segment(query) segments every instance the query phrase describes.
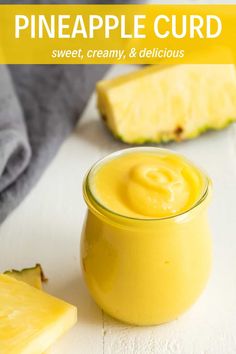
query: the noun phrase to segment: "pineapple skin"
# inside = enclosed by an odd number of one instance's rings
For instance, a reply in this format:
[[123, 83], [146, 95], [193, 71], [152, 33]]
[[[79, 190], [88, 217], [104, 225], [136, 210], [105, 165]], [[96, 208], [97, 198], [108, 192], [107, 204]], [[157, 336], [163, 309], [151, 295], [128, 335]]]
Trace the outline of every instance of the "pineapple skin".
[[[200, 128], [187, 137], [181, 139], [180, 137], [173, 137], [163, 136], [158, 140], [159, 139], [154, 140], [143, 138], [139, 138], [138, 140], [134, 141], [131, 143], [127, 141], [126, 141], [125, 137], [121, 136], [122, 135], [117, 135], [113, 133], [113, 136], [118, 140], [122, 142], [122, 143], [135, 145], [152, 144], [167, 144], [171, 142], [175, 142], [179, 143], [179, 142], [188, 140], [192, 140], [200, 136], [201, 135], [210, 131], [218, 131], [226, 129], [228, 126], [236, 122], [236, 119], [233, 119], [229, 118], [222, 126], [215, 128], [217, 127], [211, 127], [207, 125]], [[107, 128], [110, 130], [106, 123], [105, 123]]]
[[234, 66], [230, 64], [189, 64], [167, 67], [153, 66], [110, 80], [100, 81], [97, 85], [98, 108], [106, 125], [116, 138], [128, 144], [163, 143], [192, 139], [209, 130], [221, 130], [236, 120], [236, 75]]
[[9, 276], [12, 277], [17, 280], [22, 281], [38, 289], [42, 289], [42, 284], [47, 281], [47, 279], [44, 274], [42, 267], [40, 264], [36, 264], [34, 267], [22, 269], [23, 270], [16, 270], [14, 269], [5, 271], [4, 274]]
[[0, 354], [42, 354], [63, 334], [75, 324], [77, 320], [77, 308], [65, 302], [47, 294], [23, 282], [3, 274], [0, 274], [0, 281]]

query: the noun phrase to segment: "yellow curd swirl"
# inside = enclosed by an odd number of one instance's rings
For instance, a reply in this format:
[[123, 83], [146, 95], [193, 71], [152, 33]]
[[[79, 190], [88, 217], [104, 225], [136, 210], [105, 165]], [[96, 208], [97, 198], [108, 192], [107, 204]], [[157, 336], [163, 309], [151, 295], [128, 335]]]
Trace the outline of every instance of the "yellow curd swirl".
[[92, 193], [98, 202], [108, 209], [114, 212], [125, 216], [139, 218], [159, 218], [177, 215], [191, 208], [200, 198], [203, 192], [204, 186], [204, 178], [201, 172], [193, 165], [184, 158], [175, 154], [164, 152], [160, 149], [156, 149], [156, 152], [152, 151], [142, 151], [136, 152], [131, 149], [128, 153], [124, 153], [109, 160], [104, 162], [93, 171], [90, 181], [90, 185]]

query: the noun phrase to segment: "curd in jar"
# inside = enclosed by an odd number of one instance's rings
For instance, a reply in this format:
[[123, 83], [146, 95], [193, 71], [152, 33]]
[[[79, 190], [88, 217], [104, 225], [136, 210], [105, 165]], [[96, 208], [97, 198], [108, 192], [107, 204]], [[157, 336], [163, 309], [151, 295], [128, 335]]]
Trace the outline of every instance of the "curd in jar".
[[86, 283], [92, 296], [101, 308], [113, 317], [132, 324], [143, 325], [159, 324], [176, 318], [195, 301], [203, 289], [209, 274], [211, 259], [211, 242], [207, 216], [208, 203], [211, 185], [207, 176], [194, 165], [183, 157], [164, 149], [140, 147], [121, 151], [110, 155], [93, 166], [84, 181], [84, 195], [89, 210], [86, 218], [81, 245], [82, 267]]

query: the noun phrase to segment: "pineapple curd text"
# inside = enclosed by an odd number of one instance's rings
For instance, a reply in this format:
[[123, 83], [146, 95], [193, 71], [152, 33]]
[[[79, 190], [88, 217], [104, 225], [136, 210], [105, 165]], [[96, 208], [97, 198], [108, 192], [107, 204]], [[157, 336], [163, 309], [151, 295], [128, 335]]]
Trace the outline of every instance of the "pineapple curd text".
[[167, 217], [179, 214], [189, 209], [198, 201], [202, 194], [204, 185], [203, 176], [196, 168], [183, 158], [174, 154], [146, 152], [132, 152], [114, 158], [104, 163], [96, 169], [91, 182], [92, 191], [99, 203], [112, 211], [125, 216], [137, 218], [158, 218]]

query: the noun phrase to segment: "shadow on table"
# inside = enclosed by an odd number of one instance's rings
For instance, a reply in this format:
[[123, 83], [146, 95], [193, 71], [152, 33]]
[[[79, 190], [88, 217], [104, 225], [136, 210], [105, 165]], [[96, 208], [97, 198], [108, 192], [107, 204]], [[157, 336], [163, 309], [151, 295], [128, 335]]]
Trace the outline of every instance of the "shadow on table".
[[63, 283], [63, 285], [59, 286], [54, 290], [54, 294], [60, 296], [60, 298], [72, 304], [77, 307], [78, 311], [78, 322], [85, 323], [96, 326], [97, 325], [101, 326], [102, 316], [102, 312], [101, 310], [92, 299], [87, 290], [84, 282], [82, 277], [79, 273], [78, 276], [74, 278], [67, 280], [69, 281]]
[[91, 297], [87, 289], [83, 279], [81, 275], [78, 275], [78, 277], [71, 279], [60, 287], [54, 288], [54, 294], [67, 302], [72, 304], [77, 307], [78, 311], [78, 323], [84, 324], [88, 324], [94, 326], [100, 326], [102, 325], [104, 329], [108, 326], [111, 326], [115, 328], [119, 328], [125, 326], [126, 328], [130, 328], [134, 327], [133, 325], [121, 322], [120, 320], [117, 320], [107, 314], [100, 308], [96, 304]]
[[[115, 138], [106, 126], [99, 120], [93, 120], [79, 123], [76, 128], [74, 133], [82, 140], [87, 142], [93, 146], [97, 147], [101, 151], [110, 152], [127, 148], [142, 146], [152, 146], [162, 148], [172, 149], [176, 147], [176, 142], [160, 143], [155, 143], [133, 144], [128, 144], [123, 142], [117, 138]], [[181, 142], [181, 146], [186, 145], [190, 142], [188, 140]], [[207, 133], [210, 134], [211, 132]]]
[[84, 140], [90, 144], [97, 147], [100, 150], [109, 150], [120, 149], [130, 146], [124, 143], [123, 143], [117, 139], [111, 134], [106, 126], [101, 121], [97, 120], [92, 120], [85, 122], [81, 122], [76, 128], [75, 133], [80, 139]]
[[[79, 138], [98, 148], [98, 149], [102, 151], [109, 152], [123, 149], [132, 147], [143, 146], [153, 146], [163, 148], [171, 149], [175, 150], [193, 148], [196, 146], [197, 149], [199, 143], [203, 144], [204, 142], [208, 146], [210, 139], [221, 137], [222, 131], [209, 130], [200, 136], [196, 139], [192, 139], [179, 142], [171, 142], [155, 144], [157, 143], [131, 144], [127, 144], [115, 138], [106, 126], [101, 120], [97, 119], [89, 119], [78, 123], [76, 128], [75, 133]], [[223, 130], [229, 132], [232, 127], [228, 127]]]

